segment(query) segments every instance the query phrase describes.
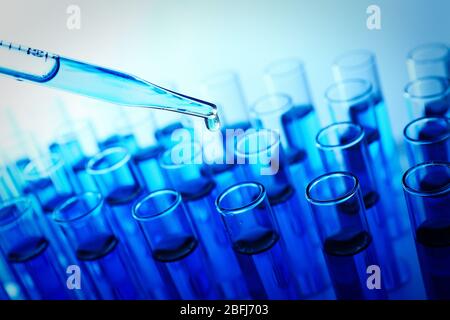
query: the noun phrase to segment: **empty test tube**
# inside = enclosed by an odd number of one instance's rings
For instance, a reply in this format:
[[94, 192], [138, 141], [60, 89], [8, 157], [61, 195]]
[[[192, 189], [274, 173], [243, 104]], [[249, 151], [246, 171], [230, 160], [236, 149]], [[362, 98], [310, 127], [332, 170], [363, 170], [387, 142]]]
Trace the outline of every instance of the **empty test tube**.
[[215, 276], [211, 271], [203, 244], [199, 242], [197, 234], [184, 206], [180, 193], [169, 189], [163, 189], [149, 194], [136, 203], [133, 209], [133, 216], [138, 222], [142, 231], [145, 235], [147, 243], [151, 250], [154, 259], [160, 264], [167, 268], [182, 299], [218, 299], [218, 289], [215, 282]]
[[357, 177], [347, 172], [332, 172], [321, 176], [310, 182], [306, 190], [306, 196], [310, 204], [319, 232], [328, 267], [334, 287], [337, 298], [347, 300], [354, 299], [358, 300], [369, 299], [386, 299], [386, 289], [383, 281], [384, 277], [379, 273], [378, 283], [370, 283], [379, 289], [371, 290], [368, 286], [368, 278], [367, 271], [369, 266], [379, 266], [378, 257], [372, 242], [372, 236], [366, 220], [364, 205]]
[[450, 122], [449, 118], [431, 117], [425, 117], [414, 120], [407, 125], [403, 131], [404, 139], [406, 143], [408, 157], [410, 166], [413, 166], [420, 163], [428, 161], [442, 161], [446, 162], [450, 161]]

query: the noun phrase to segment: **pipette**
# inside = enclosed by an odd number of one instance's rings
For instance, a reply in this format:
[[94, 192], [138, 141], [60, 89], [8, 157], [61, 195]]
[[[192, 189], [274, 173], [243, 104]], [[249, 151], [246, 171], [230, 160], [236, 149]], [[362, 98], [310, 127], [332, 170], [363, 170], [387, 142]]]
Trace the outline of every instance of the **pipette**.
[[156, 85], [128, 74], [66, 58], [40, 50], [10, 43], [0, 40], [0, 73], [13, 77], [20, 81], [24, 80], [59, 89], [124, 106], [145, 107], [181, 113], [204, 118], [206, 126], [209, 130], [214, 131], [220, 128], [220, 123], [215, 105], [211, 103], [175, 92]]

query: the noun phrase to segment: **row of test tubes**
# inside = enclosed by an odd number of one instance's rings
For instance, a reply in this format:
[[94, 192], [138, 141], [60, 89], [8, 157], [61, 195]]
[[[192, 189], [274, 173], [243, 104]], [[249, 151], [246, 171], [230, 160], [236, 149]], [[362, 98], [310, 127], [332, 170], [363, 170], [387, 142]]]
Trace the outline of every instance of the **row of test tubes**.
[[[71, 122], [65, 125], [47, 152], [4, 152], [0, 184], [0, 299], [397, 299], [418, 298], [443, 299], [450, 297], [449, 158], [450, 52], [446, 45], [434, 44], [417, 47], [409, 53], [407, 65], [411, 82], [405, 86], [406, 108], [411, 121], [404, 128], [404, 139], [410, 168], [403, 174], [383, 97], [374, 55], [367, 51], [354, 51], [338, 57], [333, 65], [334, 84], [326, 90], [325, 95], [333, 122], [321, 128], [311, 97], [304, 64], [293, 59], [276, 62], [266, 67], [264, 79], [269, 92], [248, 108], [236, 73], [225, 73], [206, 80], [204, 95], [218, 106], [224, 126], [220, 133], [202, 132], [196, 124], [177, 119], [161, 125], [145, 110], [127, 111], [127, 128], [101, 141], [96, 136], [94, 128], [89, 122]], [[27, 143], [18, 143], [23, 151]]]

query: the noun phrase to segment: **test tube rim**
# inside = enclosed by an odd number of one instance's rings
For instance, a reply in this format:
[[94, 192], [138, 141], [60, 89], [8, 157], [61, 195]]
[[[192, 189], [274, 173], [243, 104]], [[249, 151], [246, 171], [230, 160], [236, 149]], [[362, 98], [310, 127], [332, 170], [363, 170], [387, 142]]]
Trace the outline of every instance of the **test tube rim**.
[[[23, 209], [21, 209], [19, 214], [11, 218], [12, 217], [7, 217], [1, 218], [1, 215], [0, 218], [0, 230], [8, 229], [9, 227], [15, 223], [25, 214], [31, 210], [32, 210], [32, 203], [29, 197], [16, 197], [3, 202], [0, 205], [0, 212], [5, 208], [15, 204], [22, 203], [25, 205]], [[6, 221], [3, 220], [6, 219]]]
[[[433, 63], [437, 61], [439, 61], [443, 59], [448, 60], [450, 59], [450, 50], [448, 46], [446, 44], [437, 42], [432, 42], [434, 43], [425, 43], [415, 47], [410, 50], [407, 55], [407, 59], [413, 61], [414, 63], [425, 64]], [[442, 49], [443, 51], [442, 55], [438, 56], [438, 57], [422, 59], [418, 59], [414, 57], [414, 54], [416, 54], [418, 50], [424, 49], [425, 48], [435, 48]]]
[[[151, 221], [161, 217], [171, 212], [181, 205], [182, 199], [181, 193], [175, 190], [171, 189], [161, 189], [152, 192], [141, 198], [137, 200], [133, 206], [132, 211], [133, 218], [139, 221]], [[150, 199], [163, 194], [169, 194], [175, 196], [174, 202], [173, 200], [168, 207], [156, 213], [150, 215], [144, 216], [138, 214], [139, 209], [140, 209], [144, 202], [148, 201]]]
[[[326, 100], [330, 103], [337, 103], [339, 104], [344, 103], [348, 104], [356, 102], [354, 101], [359, 101], [364, 100], [372, 94], [373, 94], [373, 85], [368, 81], [364, 79], [356, 78], [350, 78], [342, 80], [332, 83], [326, 90], [324, 95]], [[330, 97], [331, 91], [336, 89], [339, 86], [350, 84], [351, 83], [357, 83], [361, 84], [365, 86], [361, 93], [359, 93], [350, 97], [342, 98], [334, 98]]]
[[[263, 185], [257, 182], [249, 181], [246, 182], [238, 183], [231, 186], [227, 188], [216, 198], [215, 203], [216, 208], [218, 212], [224, 216], [234, 216], [243, 213], [245, 213], [255, 208], [263, 202], [266, 197], [266, 191]], [[249, 186], [258, 188], [259, 193], [257, 197], [247, 204], [239, 207], [233, 208], [225, 208], [220, 204], [223, 199], [229, 194], [243, 187], [249, 187]]]
[[[191, 142], [185, 142], [181, 144], [189, 144], [194, 146], [195, 153], [193, 151], [192, 155], [189, 160], [193, 160], [193, 162], [188, 163], [184, 162], [178, 163], [168, 163], [163, 159], [167, 158], [166, 155], [171, 153], [174, 148], [174, 147], [163, 152], [161, 154], [159, 158], [159, 164], [161, 168], [166, 170], [169, 169], [178, 169], [183, 167], [187, 165], [195, 164], [199, 164], [200, 165], [202, 163], [196, 163], [195, 160], [198, 156], [202, 157], [203, 153], [202, 146], [199, 142], [193, 141], [195, 142], [189, 141]], [[171, 157], [168, 158], [172, 159]]]
[[[76, 221], [79, 221], [90, 215], [92, 213], [96, 211], [97, 209], [102, 207], [104, 203], [104, 199], [100, 193], [88, 191], [77, 195], [70, 198], [64, 202], [55, 209], [53, 213], [53, 220], [57, 223], [65, 225], [66, 224], [72, 223]], [[62, 219], [58, 214], [66, 207], [87, 196], [95, 196], [97, 200], [98, 200], [94, 206], [85, 212], [73, 218], [67, 219]]]
[[[426, 77], [422, 77], [408, 82], [405, 86], [404, 91], [404, 95], [406, 99], [415, 100], [431, 99], [439, 97], [443, 95], [450, 90], [450, 79], [445, 77], [439, 76], [428, 76]], [[442, 86], [442, 90], [439, 90], [441, 91], [435, 93], [422, 95], [423, 94], [414, 94], [410, 92], [410, 88], [420, 82], [427, 81], [431, 81], [429, 80], [434, 80], [439, 81]]]
[[[86, 166], [86, 172], [91, 175], [95, 176], [96, 175], [103, 175], [114, 171], [120, 168], [131, 160], [131, 155], [129, 151], [125, 148], [121, 147], [112, 147], [104, 150], [98, 153], [89, 160]], [[115, 153], [123, 153], [124, 157], [112, 165], [106, 168], [102, 169], [94, 169], [95, 164], [96, 164], [106, 156], [108, 156]]]
[[[45, 170], [40, 169], [36, 163], [38, 157], [31, 159], [29, 163], [24, 167], [23, 172], [24, 180], [33, 182], [42, 178], [50, 177], [52, 174], [64, 166], [64, 161], [62, 157], [56, 154], [50, 154], [48, 155], [43, 155], [38, 158], [44, 158], [51, 161], [51, 165], [45, 165]], [[34, 169], [37, 171], [33, 173]]]
[[450, 190], [450, 182], [440, 188], [436, 190], [428, 191], [424, 191], [418, 190], [410, 186], [407, 182], [408, 177], [415, 171], [429, 166], [441, 166], [445, 167], [450, 170], [450, 163], [441, 161], [429, 161], [417, 164], [408, 169], [403, 175], [402, 180], [402, 185], [404, 190], [409, 193], [421, 197], [433, 197], [438, 196], [444, 194]]
[[[295, 57], [285, 57], [287, 58], [283, 58], [275, 60], [268, 64], [264, 69], [264, 76], [266, 77], [287, 75], [290, 74], [294, 71], [300, 71], [301, 75], [305, 74], [305, 66], [304, 62], [300, 59]], [[275, 72], [274, 68], [279, 67], [283, 64], [290, 64], [289, 68], [285, 68], [284, 67], [282, 71]]]
[[[319, 130], [319, 131], [316, 136], [316, 146], [321, 150], [329, 150], [344, 149], [349, 148], [359, 143], [363, 140], [365, 136], [365, 132], [362, 126], [358, 124], [356, 124], [352, 122], [337, 122], [329, 125]], [[341, 126], [342, 125], [346, 125], [351, 126], [358, 129], [358, 133], [356, 137], [351, 141], [347, 143], [343, 144], [332, 145], [330, 144], [324, 144], [319, 141], [321, 135], [327, 130], [328, 130], [333, 127]]]
[[[275, 130], [264, 128], [260, 128], [262, 129], [247, 130], [244, 134], [239, 137], [237, 143], [236, 142], [235, 152], [237, 156], [243, 158], [247, 158], [258, 155], [259, 154], [264, 151], [271, 150], [278, 146], [280, 146], [280, 140], [279, 135]], [[265, 149], [247, 153], [242, 153], [244, 152], [240, 151], [239, 145], [247, 138], [252, 135], [258, 134], [258, 135], [263, 132], [266, 133], [270, 133], [274, 138], [274, 142], [267, 146]]]
[[[413, 144], [421, 145], [425, 145], [437, 143], [441, 142], [449, 138], [450, 134], [450, 122], [449, 118], [441, 117], [422, 117], [415, 119], [408, 123], [405, 127], [403, 131], [403, 135], [406, 141], [407, 141]], [[436, 138], [438, 139], [428, 140], [426, 141], [412, 138], [408, 133], [408, 129], [412, 126], [417, 124], [420, 122], [425, 121], [429, 121], [431, 120], [435, 120], [444, 121], [446, 124], [448, 129], [446, 133], [446, 134], [443, 135]]]
[[[252, 105], [249, 111], [254, 114], [258, 119], [258, 116], [265, 116], [273, 114], [282, 114], [287, 111], [291, 109], [293, 105], [292, 99], [289, 95], [282, 93], [278, 92], [264, 95], [257, 99]], [[275, 99], [275, 98], [285, 102], [279, 104], [282, 106], [269, 110], [258, 110], [257, 106], [261, 104], [261, 103], [270, 99]]]
[[[329, 172], [321, 175], [317, 177], [310, 182], [308, 184], [305, 191], [305, 196], [308, 201], [312, 204], [321, 205], [335, 205], [346, 201], [355, 195], [358, 191], [360, 185], [359, 180], [355, 175], [350, 172], [344, 171], [337, 171], [333, 172]], [[312, 196], [311, 192], [312, 188], [325, 179], [329, 179], [336, 176], [349, 178], [353, 181], [353, 185], [350, 191], [348, 191], [335, 199], [326, 200], [322, 200], [316, 199]]]
[[[338, 68], [353, 69], [358, 69], [362, 67], [366, 67], [368, 68], [372, 66], [376, 65], [375, 57], [375, 53], [370, 50], [364, 49], [352, 49], [354, 50], [347, 51], [339, 55], [333, 60], [332, 67], [333, 71], [338, 70]], [[367, 57], [363, 61], [355, 64], [342, 64], [341, 61], [355, 55], [364, 55]]]

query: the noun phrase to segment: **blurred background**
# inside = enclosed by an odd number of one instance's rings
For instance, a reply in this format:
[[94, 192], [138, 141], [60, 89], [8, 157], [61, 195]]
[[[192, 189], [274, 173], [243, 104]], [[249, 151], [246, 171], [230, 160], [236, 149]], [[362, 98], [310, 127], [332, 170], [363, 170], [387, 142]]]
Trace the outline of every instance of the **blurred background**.
[[[363, 48], [375, 52], [384, 93], [395, 137], [400, 141], [402, 129], [407, 122], [403, 92], [407, 80], [406, 55], [410, 49], [424, 42], [450, 42], [450, 18], [450, 2], [445, 0], [416, 0], [413, 5], [408, 0], [386, 1], [347, 0], [343, 1], [324, 0], [312, 1], [286, 0], [282, 1], [194, 0], [185, 1], [167, 0], [94, 1], [82, 0], [51, 0], [35, 1], [18, 0], [0, 2], [0, 39], [33, 47], [91, 63], [127, 72], [157, 84], [173, 86], [181, 92], [201, 98], [200, 83], [205, 77], [219, 71], [233, 69], [240, 75], [247, 103], [251, 104], [266, 91], [262, 77], [264, 68], [271, 62], [280, 58], [297, 57], [304, 61], [314, 101], [322, 124], [331, 121], [324, 100], [324, 91], [332, 82], [331, 64], [335, 57], [349, 50]], [[1, 77], [0, 133], [4, 138], [19, 129], [31, 132], [42, 140], [50, 140], [65, 115], [74, 118], [92, 118], [99, 131], [116, 117], [119, 108], [58, 91]], [[381, 30], [368, 30], [366, 9], [371, 3], [381, 8]], [[70, 14], [66, 10], [71, 4], [80, 7], [81, 29], [69, 29], [66, 24]], [[165, 116], [158, 112], [157, 117]]]

